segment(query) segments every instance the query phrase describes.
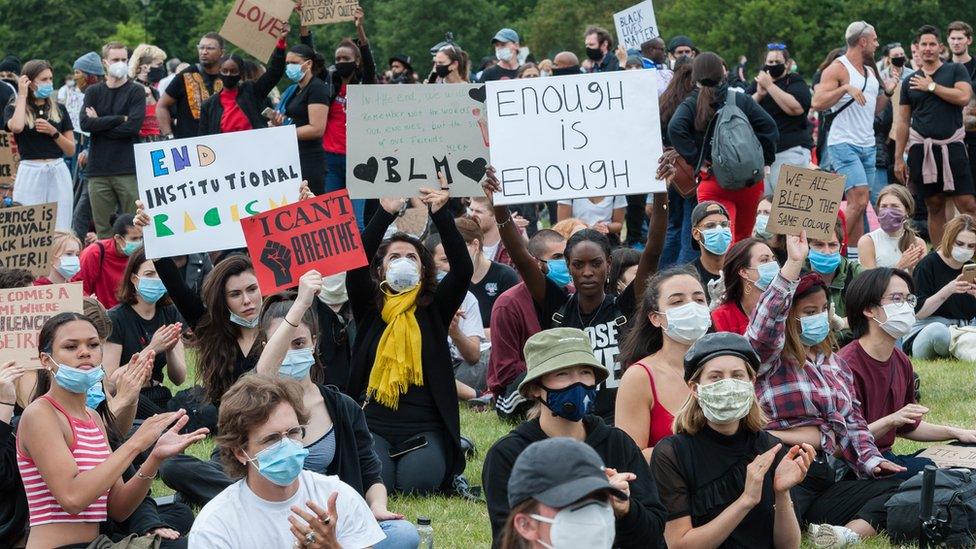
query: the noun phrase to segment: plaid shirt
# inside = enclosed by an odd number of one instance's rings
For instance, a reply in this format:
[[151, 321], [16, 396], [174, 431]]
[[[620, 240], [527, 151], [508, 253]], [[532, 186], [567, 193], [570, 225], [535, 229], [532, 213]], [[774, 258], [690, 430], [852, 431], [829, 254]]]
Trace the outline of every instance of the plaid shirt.
[[874, 477], [873, 470], [883, 459], [861, 413], [861, 407], [853, 392], [854, 382], [852, 372], [835, 353], [825, 356], [821, 354], [814, 360], [809, 359], [800, 367], [781, 355], [786, 339], [785, 328], [797, 283], [778, 276], [762, 295], [745, 334], [759, 355], [761, 362], [756, 385], [757, 396], [766, 413], [772, 418], [766, 429], [775, 430], [814, 425], [820, 428], [822, 449], [830, 455], [839, 454], [860, 477]]

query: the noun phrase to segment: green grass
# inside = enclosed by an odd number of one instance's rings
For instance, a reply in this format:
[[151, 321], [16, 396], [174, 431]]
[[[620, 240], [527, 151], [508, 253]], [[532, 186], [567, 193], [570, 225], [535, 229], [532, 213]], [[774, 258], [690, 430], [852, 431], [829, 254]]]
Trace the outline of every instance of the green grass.
[[[407, 519], [415, 522], [418, 516], [429, 516], [435, 529], [435, 546], [451, 548], [481, 548], [490, 546], [491, 534], [485, 505], [455, 497], [420, 497], [390, 496], [389, 510], [405, 514]], [[955, 361], [915, 361], [914, 366], [922, 381], [922, 404], [931, 410], [925, 419], [931, 423], [976, 427], [976, 365]], [[465, 474], [472, 485], [481, 485], [481, 473], [484, 454], [492, 443], [510, 430], [510, 426], [500, 421], [494, 413], [477, 413], [462, 405], [460, 412], [462, 433], [476, 442], [478, 456], [468, 463]], [[207, 460], [213, 447], [212, 439], [208, 439], [188, 449], [187, 453]], [[892, 544], [883, 536], [876, 536], [860, 546], [867, 549], [900, 547]], [[894, 449], [896, 453], [914, 452], [924, 445], [899, 438]], [[153, 495], [165, 495], [173, 492], [158, 479], [153, 486]], [[805, 540], [803, 548], [813, 548], [812, 544]], [[192, 366], [192, 356], [188, 362]]]

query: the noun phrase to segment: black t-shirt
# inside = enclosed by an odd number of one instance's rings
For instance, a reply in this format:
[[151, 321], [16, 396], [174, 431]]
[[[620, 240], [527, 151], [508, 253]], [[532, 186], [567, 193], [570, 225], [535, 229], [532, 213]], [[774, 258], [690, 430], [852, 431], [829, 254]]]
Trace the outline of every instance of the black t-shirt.
[[[297, 90], [286, 105], [286, 115], [292, 119], [296, 127], [304, 126], [309, 124], [308, 105], [313, 104], [320, 104], [329, 105], [331, 101], [328, 85], [317, 77], [313, 77], [305, 87]], [[299, 150], [311, 150], [322, 149], [322, 137], [310, 140], [298, 140]]]
[[483, 71], [481, 78], [478, 82], [484, 82], [501, 80], [514, 79], [516, 78], [518, 70], [516, 69], [507, 69], [497, 64]]
[[[198, 66], [194, 65], [183, 70], [172, 79], [164, 92], [175, 101], [175, 112], [173, 128], [175, 138], [196, 137], [199, 133], [199, 113], [204, 101], [213, 95], [215, 83], [219, 81], [219, 74], [212, 75], [200, 70]], [[197, 74], [201, 79], [207, 95], [207, 98], [196, 90]], [[187, 86], [192, 86], [189, 94]], [[188, 85], [188, 80], [194, 83]], [[189, 75], [189, 79], [184, 76]]]
[[[910, 78], [914, 75], [909, 75], [902, 80], [900, 104], [911, 106], [911, 128], [919, 132], [922, 136], [935, 139], [945, 139], [952, 136], [963, 125], [962, 116], [962, 107], [953, 105], [930, 92], [910, 89]], [[954, 87], [957, 82], [963, 81], [972, 83], [964, 65], [956, 63], [944, 63], [931, 75], [935, 83], [947, 87]]]
[[488, 270], [480, 282], [470, 284], [469, 291], [477, 298], [484, 328], [489, 328], [491, 312], [496, 299], [502, 293], [519, 283], [519, 277], [515, 270], [505, 265], [492, 261]]
[[[14, 135], [21, 160], [41, 160], [63, 158], [63, 152], [56, 143], [56, 139], [49, 135], [37, 131], [36, 127], [32, 128], [25, 125], [23, 132]], [[62, 104], [56, 104], [60, 114], [60, 122], [54, 122], [45, 104], [40, 110], [35, 106], [33, 107], [35, 119], [42, 118], [58, 129], [59, 134], [74, 129], [66, 109]], [[13, 115], [16, 107], [15, 102], [6, 106], [3, 119], [3, 129], [7, 131], [7, 123]]]
[[703, 286], [706, 287], [706, 299], [710, 302], [710, 296], [707, 290], [707, 284], [720, 278], [721, 275], [713, 274], [706, 269], [703, 264], [700, 257], [692, 263], [698, 272], [700, 278]]
[[[799, 103], [803, 111], [800, 115], [791, 116], [786, 114], [772, 96], [767, 93], [759, 103], [764, 110], [771, 115], [775, 122], [780, 134], [776, 152], [778, 153], [796, 146], [804, 147], [809, 149], [813, 147], [810, 125], [806, 115], [810, 108], [812, 98], [810, 89], [801, 77], [793, 74], [789, 74], [784, 77], [774, 81], [775, 85], [794, 97]], [[756, 93], [757, 85], [754, 81], [745, 92], [751, 95]]]
[[[151, 319], [147, 320], [143, 318], [127, 303], [120, 303], [108, 311], [108, 315], [112, 323], [112, 331], [107, 341], [123, 346], [119, 364], [123, 365], [127, 364], [134, 353], [141, 352], [150, 342], [155, 333], [160, 327], [178, 322], [184, 321], [174, 305], [157, 306], [155, 316]], [[154, 362], [152, 380], [162, 383], [163, 379], [163, 369], [167, 362], [165, 353], [157, 353]]]
[[[926, 300], [938, 292], [950, 282], [961, 274], [962, 269], [953, 269], [939, 256], [937, 251], [933, 251], [924, 257], [914, 269], [913, 276], [916, 288], [915, 293], [917, 297], [916, 311], [920, 310]], [[952, 295], [930, 316], [936, 316], [954, 320], [963, 320], [968, 321], [976, 317], [976, 297], [966, 293]]]

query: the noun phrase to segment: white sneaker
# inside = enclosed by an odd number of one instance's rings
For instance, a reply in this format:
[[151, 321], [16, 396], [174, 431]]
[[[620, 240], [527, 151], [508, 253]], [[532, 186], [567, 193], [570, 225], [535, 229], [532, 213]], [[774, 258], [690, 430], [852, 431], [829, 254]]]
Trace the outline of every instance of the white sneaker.
[[861, 543], [858, 534], [846, 527], [823, 524], [818, 525], [810, 524], [808, 530], [815, 546], [819, 548], [836, 549], [840, 549]]

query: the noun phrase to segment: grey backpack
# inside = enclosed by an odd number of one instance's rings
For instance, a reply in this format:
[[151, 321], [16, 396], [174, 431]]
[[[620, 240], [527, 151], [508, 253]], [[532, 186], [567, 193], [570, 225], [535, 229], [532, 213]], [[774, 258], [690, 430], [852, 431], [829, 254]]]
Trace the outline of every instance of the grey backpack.
[[[938, 520], [937, 535], [941, 540], [941, 546], [950, 547], [976, 547], [976, 472], [966, 469], [937, 469], [933, 502], [933, 512]], [[898, 490], [885, 504], [887, 519], [887, 533], [894, 543], [905, 543], [920, 538], [920, 507], [922, 474], [918, 474], [902, 483]]]
[[738, 190], [752, 185], [762, 180], [764, 175], [764, 161], [763, 150], [747, 116], [737, 105], [735, 99], [736, 92], [729, 87], [725, 104], [716, 115], [711, 152], [712, 171], [720, 187], [730, 190]]

